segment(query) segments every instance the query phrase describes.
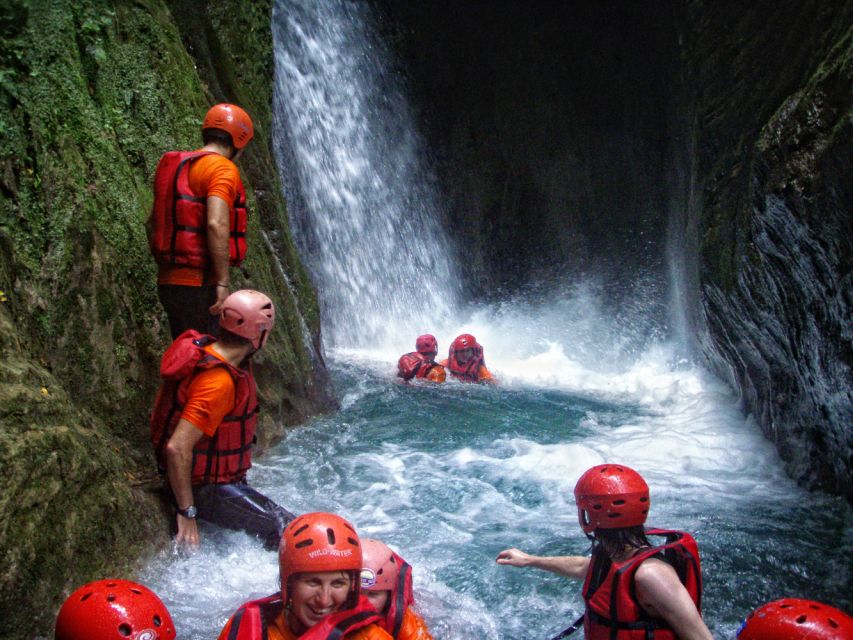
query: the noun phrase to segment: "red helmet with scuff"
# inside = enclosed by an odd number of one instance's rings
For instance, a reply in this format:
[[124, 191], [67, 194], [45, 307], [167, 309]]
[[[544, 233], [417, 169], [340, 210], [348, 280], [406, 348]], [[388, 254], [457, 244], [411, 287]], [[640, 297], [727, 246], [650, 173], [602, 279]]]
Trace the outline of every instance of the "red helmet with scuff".
[[157, 595], [143, 585], [128, 580], [100, 580], [84, 585], [73, 592], [61, 607], [55, 625], [55, 640], [174, 640], [176, 636], [175, 626], [167, 609]]
[[785, 598], [762, 605], [750, 614], [744, 622], [737, 634], [737, 640], [853, 640], [853, 618], [839, 609], [817, 602], [803, 599]]
[[393, 591], [396, 587], [400, 569], [396, 554], [383, 542], [373, 539], [362, 539], [362, 545], [363, 559], [362, 563], [361, 584], [363, 590], [372, 591], [381, 591], [388, 590]]
[[223, 302], [220, 314], [220, 326], [232, 333], [250, 340], [256, 350], [263, 347], [275, 322], [275, 308], [270, 298], [261, 292], [245, 289], [230, 294]]
[[244, 110], [236, 105], [225, 103], [220, 103], [210, 108], [205, 116], [202, 126], [202, 130], [212, 128], [224, 131], [230, 135], [233, 141], [233, 146], [238, 150], [246, 146], [253, 137], [254, 133], [252, 120]]
[[416, 340], [416, 352], [423, 354], [437, 354], [438, 350], [437, 340], [433, 335], [429, 334], [420, 335]]
[[461, 334], [455, 338], [451, 345], [451, 351], [460, 351], [469, 348], [476, 349], [480, 346], [474, 336], [470, 334]]
[[646, 520], [650, 504], [649, 488], [646, 482], [638, 472], [624, 465], [610, 464], [602, 464], [591, 468], [582, 475], [576, 484], [574, 494], [577, 503], [579, 523], [585, 533], [592, 533], [597, 527], [607, 529], [629, 527], [643, 524]]
[[351, 591], [348, 599], [347, 608], [354, 606], [357, 601], [359, 593], [360, 574], [362, 567], [362, 549], [359, 537], [353, 525], [343, 518], [335, 514], [324, 512], [314, 512], [299, 516], [288, 525], [283, 532], [279, 547], [279, 564], [283, 599], [287, 602], [289, 598], [288, 587], [290, 578], [299, 573], [343, 571], [351, 574]]

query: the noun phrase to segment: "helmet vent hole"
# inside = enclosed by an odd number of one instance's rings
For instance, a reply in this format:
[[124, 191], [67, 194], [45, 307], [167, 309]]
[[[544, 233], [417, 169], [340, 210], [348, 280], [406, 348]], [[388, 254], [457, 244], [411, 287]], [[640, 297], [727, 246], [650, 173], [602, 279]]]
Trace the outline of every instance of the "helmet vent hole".
[[307, 529], [309, 525], [306, 524], [293, 533], [294, 536], [298, 536], [299, 535]]
[[791, 605], [789, 604], [783, 604], [779, 606], [781, 607], [779, 608], [784, 609], [791, 608]]
[[644, 496], [640, 498], [640, 502], [643, 503], [647, 503], [649, 500], [649, 498], [645, 496]]
[[153, 622], [156, 627], [160, 627], [162, 625], [162, 621], [160, 617], [160, 616], [155, 614], [153, 617]]
[[810, 608], [817, 611], [818, 610], [821, 608], [816, 605], [810, 605]]
[[600, 504], [595, 504], [594, 506], [593, 504], [593, 509], [596, 510], [600, 510], [604, 507]]
[[85, 601], [90, 597], [92, 596], [92, 592], [88, 592], [80, 598], [81, 603], [82, 602]]
[[830, 626], [834, 628], [838, 628], [840, 626], [839, 625], [834, 619], [830, 618], [827, 619], [827, 620]]
[[806, 615], [802, 615], [797, 618], [796, 619], [796, 623], [799, 624], [803, 624], [807, 621], [807, 617]]
[[627, 502], [623, 499], [618, 499], [620, 500], [616, 500], [611, 503], [615, 506], [621, 506], [625, 504]]
[[348, 537], [347, 540], [351, 545], [358, 547], [359, 545], [358, 540], [354, 539], [355, 538]]
[[121, 635], [126, 637], [130, 637], [132, 630], [131, 626], [125, 623], [119, 624], [118, 630]]
[[116, 583], [114, 582], [108, 582], [106, 586], [110, 588], [112, 588], [116, 586]]
[[111, 594], [107, 596], [107, 600], [108, 602], [112, 602], [116, 600], [116, 596], [113, 594]]
[[311, 546], [313, 543], [313, 539], [308, 538], [310, 539], [303, 540], [295, 544], [295, 548], [299, 549], [304, 547]]
[[622, 517], [620, 516], [623, 514], [618, 513], [610, 513], [606, 516], [611, 519]]
[[331, 528], [327, 528], [326, 532], [327, 534], [327, 538], [330, 545], [335, 545], [336, 541], [334, 530]]
[[131, 588], [130, 591], [135, 594], [137, 595], [141, 595], [143, 593], [139, 590], [134, 588]]

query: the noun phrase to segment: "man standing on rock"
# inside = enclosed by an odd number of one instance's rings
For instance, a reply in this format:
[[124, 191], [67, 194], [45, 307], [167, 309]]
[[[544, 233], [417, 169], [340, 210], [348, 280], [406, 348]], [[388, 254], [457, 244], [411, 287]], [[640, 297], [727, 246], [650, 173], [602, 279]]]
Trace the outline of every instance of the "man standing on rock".
[[274, 324], [275, 312], [273, 303], [264, 293], [242, 289], [228, 296], [221, 305], [219, 339], [190, 330], [178, 337], [164, 354], [161, 365], [162, 382], [151, 418], [151, 438], [161, 472], [165, 472], [177, 512], [177, 542], [197, 546], [200, 541], [196, 517], [227, 528], [242, 530], [258, 537], [270, 548], [276, 548], [283, 529], [295, 516], [246, 484], [246, 474], [250, 466], [259, 406], [250, 358], [263, 347]]
[[221, 304], [229, 294], [229, 265], [239, 267], [245, 257], [247, 221], [246, 194], [235, 163], [253, 136], [253, 123], [245, 111], [235, 105], [222, 103], [213, 106], [205, 116], [202, 126], [203, 148], [192, 152], [168, 151], [160, 160], [154, 177], [154, 205], [146, 225], [150, 249], [158, 265], [158, 294], [168, 316], [172, 338], [176, 338], [188, 329], [216, 335]]

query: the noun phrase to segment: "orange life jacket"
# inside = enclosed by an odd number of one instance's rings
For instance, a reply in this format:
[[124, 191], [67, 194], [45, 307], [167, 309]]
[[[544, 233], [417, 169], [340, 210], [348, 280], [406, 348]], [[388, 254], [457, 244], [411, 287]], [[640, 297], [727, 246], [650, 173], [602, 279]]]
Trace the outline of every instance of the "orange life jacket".
[[474, 350], [472, 357], [464, 364], [460, 363], [456, 358], [456, 352], [451, 348], [447, 364], [447, 368], [453, 377], [465, 382], [480, 382], [479, 370], [481, 365], [485, 367], [485, 363], [482, 346], [478, 345]]
[[194, 330], [188, 330], [179, 336], [164, 354], [161, 364], [161, 375], [163, 381], [150, 422], [150, 435], [161, 471], [166, 469], [165, 446], [177, 426], [187, 399], [188, 388], [193, 378], [201, 371], [215, 367], [223, 367], [230, 373], [235, 384], [235, 413], [224, 417], [213, 437], [203, 436], [196, 444], [193, 451], [192, 484], [223, 484], [243, 479], [251, 465], [251, 452], [255, 439], [255, 432], [259, 408], [251, 365], [246, 369], [239, 369], [205, 352], [203, 348], [216, 340], [211, 336], [203, 335]]
[[[202, 269], [209, 268], [209, 257], [207, 245], [207, 200], [204, 194], [196, 194], [190, 189], [188, 177], [190, 164], [199, 158], [209, 155], [214, 152], [190, 152], [172, 151], [163, 155], [155, 172], [154, 185], [154, 200], [150, 249], [159, 265], [179, 265]], [[229, 251], [229, 261], [232, 266], [240, 266], [246, 254], [247, 211], [245, 188], [238, 178], [236, 199], [231, 205]]]
[[636, 600], [634, 583], [635, 573], [645, 559], [657, 557], [672, 565], [701, 614], [702, 587], [700, 559], [696, 542], [687, 532], [651, 529], [646, 531], [646, 536], [663, 536], [666, 541], [662, 545], [641, 550], [622, 563], [609, 560], [599, 553], [593, 554], [586, 576], [582, 592], [586, 605], [584, 623], [585, 637], [590, 640], [675, 640], [676, 636], [664, 620], [648, 616]]
[[398, 376], [404, 380], [408, 381], [414, 378], [426, 378], [431, 371], [438, 365], [435, 361], [427, 358], [424, 355], [417, 352], [410, 352], [400, 357], [398, 363]]
[[[283, 604], [280, 592], [267, 597], [246, 603], [234, 614], [228, 636], [228, 640], [268, 640], [267, 629], [282, 612]], [[299, 640], [337, 640], [345, 638], [347, 634], [380, 621], [380, 616], [364, 596], [360, 596], [356, 607], [331, 614], [299, 636]]]

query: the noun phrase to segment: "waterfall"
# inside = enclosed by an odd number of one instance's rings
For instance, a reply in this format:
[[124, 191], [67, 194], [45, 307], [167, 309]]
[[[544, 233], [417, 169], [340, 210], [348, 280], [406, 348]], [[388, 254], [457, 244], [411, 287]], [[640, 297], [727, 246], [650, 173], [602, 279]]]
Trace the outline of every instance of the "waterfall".
[[290, 206], [289, 211], [298, 246], [311, 271], [319, 292], [326, 342], [332, 347], [367, 347], [384, 343], [393, 333], [413, 336], [427, 331], [452, 309], [456, 294], [450, 241], [441, 233], [439, 199], [401, 78], [394, 72], [390, 52], [377, 35], [369, 5], [341, 0], [280, 0], [273, 10], [276, 74], [274, 97], [275, 144]]

